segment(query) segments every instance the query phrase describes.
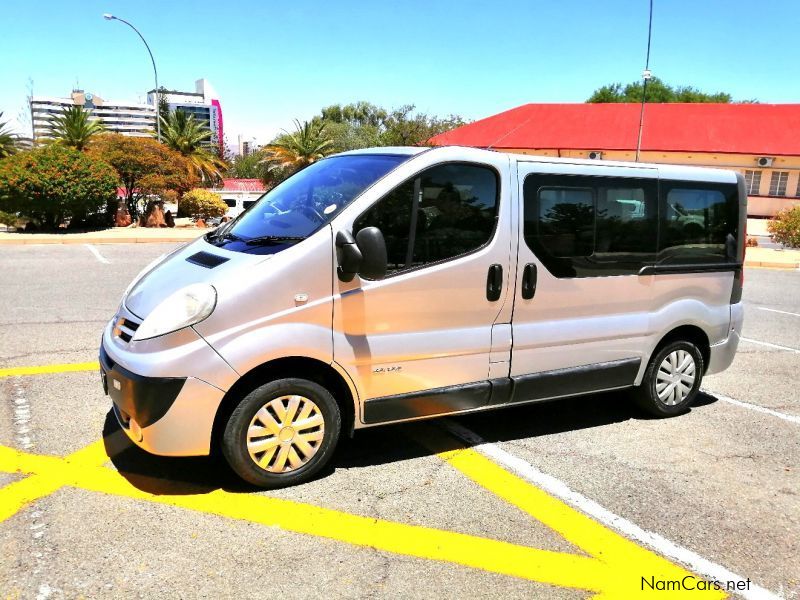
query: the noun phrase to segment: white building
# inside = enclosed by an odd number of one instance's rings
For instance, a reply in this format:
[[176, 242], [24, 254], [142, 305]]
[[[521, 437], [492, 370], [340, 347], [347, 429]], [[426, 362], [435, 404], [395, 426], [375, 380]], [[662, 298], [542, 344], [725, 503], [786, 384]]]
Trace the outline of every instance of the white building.
[[[218, 94], [206, 79], [200, 79], [195, 82], [195, 92], [184, 92], [173, 90], [167, 90], [160, 93], [165, 97], [170, 111], [180, 110], [194, 116], [195, 119], [210, 129], [212, 134], [209, 146], [222, 147], [224, 136], [222, 112]], [[155, 90], [149, 90], [147, 98], [148, 104], [152, 107], [157, 106]]]
[[155, 131], [156, 121], [156, 110], [148, 104], [107, 100], [82, 90], [73, 90], [70, 97], [64, 98], [44, 96], [33, 96], [30, 102], [32, 121], [33, 140], [36, 141], [52, 137], [52, 119], [63, 114], [64, 110], [73, 106], [83, 106], [90, 114], [90, 118], [102, 122], [108, 131], [131, 136], [150, 136]]

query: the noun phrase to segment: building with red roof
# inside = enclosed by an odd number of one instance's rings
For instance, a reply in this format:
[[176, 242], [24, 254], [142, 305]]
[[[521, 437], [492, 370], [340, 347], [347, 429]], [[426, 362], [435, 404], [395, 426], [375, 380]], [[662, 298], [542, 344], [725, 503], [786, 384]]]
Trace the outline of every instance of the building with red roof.
[[221, 186], [210, 190], [219, 195], [222, 200], [227, 204], [228, 208], [227, 216], [234, 217], [253, 204], [266, 190], [264, 183], [259, 179], [247, 179], [223, 178]]
[[[800, 104], [762, 104], [648, 103], [645, 109], [640, 161], [718, 167], [736, 170], [745, 175], [749, 196], [748, 213], [753, 216], [772, 216], [780, 208], [800, 203]], [[472, 123], [434, 137], [429, 142], [434, 145], [460, 145], [495, 149], [499, 151], [548, 156], [634, 161], [639, 127], [640, 103], [584, 104], [527, 104]]]

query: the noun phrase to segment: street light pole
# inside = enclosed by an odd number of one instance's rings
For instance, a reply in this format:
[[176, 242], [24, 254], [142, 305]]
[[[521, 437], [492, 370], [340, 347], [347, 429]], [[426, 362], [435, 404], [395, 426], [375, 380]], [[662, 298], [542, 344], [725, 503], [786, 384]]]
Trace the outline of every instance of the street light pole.
[[154, 72], [155, 84], [155, 104], [156, 114], [157, 136], [158, 141], [161, 141], [159, 94], [158, 78], [156, 64], [151, 50], [145, 39], [138, 29], [129, 22], [123, 19], [108, 13], [104, 13], [103, 18], [110, 21], [115, 20], [122, 22], [132, 28], [140, 38], [144, 44], [150, 56]]

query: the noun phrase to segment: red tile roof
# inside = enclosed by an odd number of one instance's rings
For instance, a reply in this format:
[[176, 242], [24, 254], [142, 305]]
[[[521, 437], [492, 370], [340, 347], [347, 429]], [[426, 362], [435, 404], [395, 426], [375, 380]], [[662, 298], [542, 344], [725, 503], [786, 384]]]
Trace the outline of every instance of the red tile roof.
[[[650, 103], [645, 109], [642, 151], [659, 151], [737, 153], [773, 156], [780, 155], [800, 155], [800, 104], [721, 104], [687, 103], [658, 104]], [[628, 103], [587, 104], [527, 104], [458, 128], [431, 138], [430, 144], [502, 148], [616, 150], [635, 150], [637, 140], [640, 105]]]
[[252, 192], [262, 192], [266, 191], [263, 182], [259, 179], [242, 179], [228, 178], [222, 180], [223, 184], [221, 191]]

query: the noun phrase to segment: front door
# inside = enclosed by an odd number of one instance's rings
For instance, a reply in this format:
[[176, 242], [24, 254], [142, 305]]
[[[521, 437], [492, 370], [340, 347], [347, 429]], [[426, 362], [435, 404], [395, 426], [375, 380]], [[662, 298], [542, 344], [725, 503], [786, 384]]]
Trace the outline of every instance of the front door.
[[512, 324], [513, 340], [511, 375], [514, 380], [514, 402], [556, 397], [632, 385], [647, 347], [653, 275], [638, 275], [642, 266], [653, 262], [657, 248], [658, 170], [636, 167], [566, 165], [520, 162], [518, 167], [522, 216], [519, 223], [519, 258]]
[[389, 270], [385, 280], [371, 281], [357, 277], [351, 283], [334, 279], [334, 360], [351, 375], [363, 406], [362, 421], [372, 423], [434, 415], [487, 405], [489, 394], [488, 376], [492, 346], [492, 328], [508, 305], [504, 320], [510, 322], [510, 300], [506, 299], [509, 286], [511, 236], [511, 197], [508, 156], [498, 155], [480, 163], [452, 162], [425, 166], [352, 219], [349, 225], [353, 234], [370, 225], [380, 228], [387, 243]]

